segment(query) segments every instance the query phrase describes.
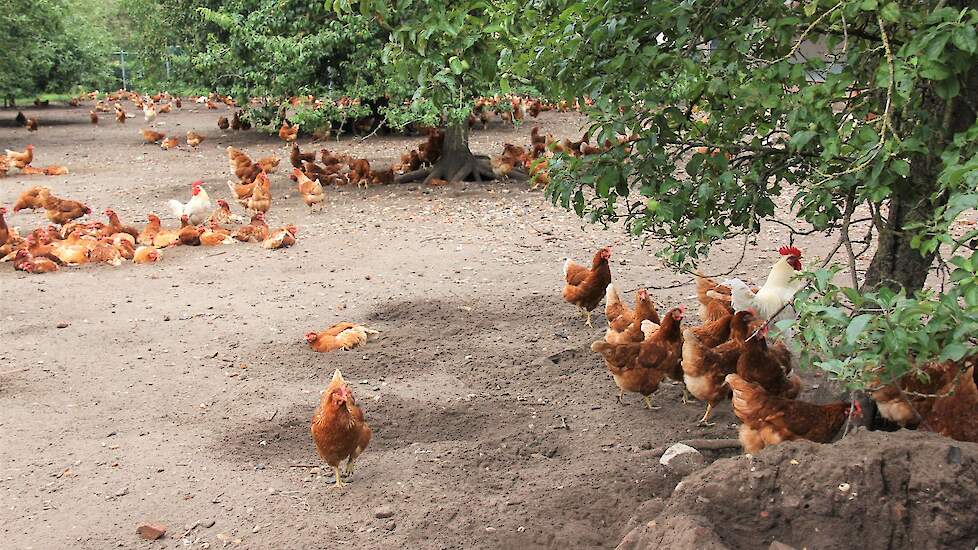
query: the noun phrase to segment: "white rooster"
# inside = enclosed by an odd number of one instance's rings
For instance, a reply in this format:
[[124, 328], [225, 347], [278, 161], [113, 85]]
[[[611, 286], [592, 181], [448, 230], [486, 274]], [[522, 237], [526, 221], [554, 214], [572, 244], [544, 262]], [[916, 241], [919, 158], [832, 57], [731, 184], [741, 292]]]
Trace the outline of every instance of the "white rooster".
[[192, 198], [185, 204], [175, 199], [169, 200], [168, 204], [174, 216], [178, 219], [184, 215], [188, 216], [190, 222], [195, 225], [203, 223], [208, 217], [213, 210], [210, 198], [202, 186], [203, 180], [198, 180], [192, 183]]
[[146, 122], [152, 125], [155, 121], [157, 117], [157, 110], [155, 104], [151, 103], [143, 107], [144, 117]]
[[731, 288], [731, 305], [735, 312], [752, 309], [758, 318], [769, 320], [773, 315], [778, 314], [774, 321], [787, 318], [792, 318], [793, 314], [786, 309], [782, 310], [784, 305], [792, 302], [795, 294], [803, 285], [803, 281], [793, 280], [796, 271], [802, 270], [801, 258], [802, 254], [798, 247], [780, 247], [779, 252], [782, 257], [772, 268], [764, 285], [755, 294], [741, 279], [729, 279], [720, 284]]

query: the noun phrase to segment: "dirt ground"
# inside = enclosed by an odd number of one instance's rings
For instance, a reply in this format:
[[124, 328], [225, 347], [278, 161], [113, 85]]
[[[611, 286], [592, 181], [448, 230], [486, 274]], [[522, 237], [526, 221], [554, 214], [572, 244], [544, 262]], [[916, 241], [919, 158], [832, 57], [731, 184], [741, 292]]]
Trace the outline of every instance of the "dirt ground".
[[[288, 160], [272, 178], [271, 225], [297, 224], [300, 240], [290, 249], [269, 252], [253, 244], [167, 249], [156, 265], [85, 266], [33, 277], [0, 264], [0, 372], [27, 366], [28, 370], [0, 377], [0, 536], [2, 548], [175, 548], [232, 545], [253, 548], [611, 548], [622, 539], [637, 505], [652, 498], [669, 496], [679, 479], [646, 450], [690, 437], [737, 437], [729, 403], [715, 412], [715, 427], [697, 427], [701, 404], [682, 405], [680, 387], [666, 384], [652, 399], [661, 408], [647, 411], [636, 394], [617, 405], [616, 388], [589, 344], [605, 332], [601, 314], [589, 330], [560, 296], [564, 256], [587, 262], [598, 247], [614, 244], [613, 272], [620, 289], [685, 285], [651, 293], [665, 308], [684, 301], [695, 312], [691, 277], [671, 272], [619, 228], [591, 226], [516, 183], [328, 189], [324, 210], [310, 214], [283, 173]], [[97, 213], [112, 206], [126, 222], [144, 223], [148, 212], [166, 213], [166, 199], [188, 199], [190, 182], [202, 177], [213, 199], [228, 198], [225, 146], [232, 144], [255, 156], [287, 152], [277, 137], [252, 132], [222, 135], [214, 123], [225, 110], [162, 114], [157, 126], [182, 136], [192, 128], [208, 136], [199, 150], [165, 150], [141, 143], [141, 117], [120, 126], [106, 114], [98, 126], [89, 125], [87, 108], [24, 110], [41, 121], [37, 134], [5, 124], [16, 112], [1, 111], [0, 149], [36, 145], [35, 165], [66, 164], [72, 174], [58, 177], [12, 175], [0, 181], [0, 204], [9, 205], [26, 186], [44, 183], [60, 196], [83, 200]], [[375, 433], [350, 486], [334, 491], [309, 434], [309, 422], [322, 391], [336, 367], [342, 368]], [[353, 352], [318, 355], [307, 348], [302, 335], [339, 321], [363, 322], [381, 331], [380, 338]], [[787, 237], [784, 228], [767, 225], [736, 274], [760, 283]], [[420, 139], [409, 137], [374, 137], [361, 144], [346, 139], [326, 146], [364, 156], [383, 167]], [[518, 130], [495, 127], [471, 137], [475, 152], [497, 154], [505, 141], [526, 144], [532, 123]], [[538, 125], [559, 137], [580, 135], [578, 115], [545, 113]], [[740, 240], [717, 246], [706, 271], [723, 271], [741, 256]], [[136, 526], [151, 521], [168, 525], [166, 537], [151, 544], [136, 537]], [[42, 214], [23, 211], [6, 219], [25, 233], [46, 221]], [[833, 239], [817, 235], [799, 243], [808, 258], [827, 252]], [[809, 374], [808, 382], [824, 389], [826, 383]]]

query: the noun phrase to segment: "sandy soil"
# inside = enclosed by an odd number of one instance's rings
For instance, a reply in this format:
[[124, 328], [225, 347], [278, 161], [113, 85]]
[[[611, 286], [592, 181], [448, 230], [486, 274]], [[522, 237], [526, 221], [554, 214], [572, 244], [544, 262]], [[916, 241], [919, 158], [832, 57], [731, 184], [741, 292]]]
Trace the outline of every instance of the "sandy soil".
[[[325, 209], [310, 214], [281, 171], [272, 177], [274, 198], [269, 223], [299, 225], [299, 242], [291, 249], [267, 252], [256, 245], [168, 249], [157, 266], [86, 266], [34, 277], [0, 265], [0, 372], [22, 367], [28, 370], [0, 378], [0, 537], [3, 548], [218, 547], [230, 540], [248, 548], [608, 548], [617, 545], [637, 504], [669, 495], [679, 479], [646, 450], [689, 437], [735, 437], [735, 419], [726, 404], [715, 413], [716, 427], [696, 427], [702, 405], [682, 406], [680, 387], [666, 385], [652, 398], [661, 408], [648, 412], [634, 394], [618, 406], [614, 383], [588, 345], [604, 333], [603, 316], [589, 330], [560, 297], [562, 260], [566, 255], [586, 262], [600, 245], [615, 244], [613, 272], [620, 289], [686, 285], [652, 292], [660, 304], [695, 303], [690, 277], [672, 273], [619, 229], [589, 226], [519, 184], [328, 189]], [[97, 212], [112, 206], [126, 222], [144, 223], [147, 212], [164, 213], [167, 198], [188, 198], [190, 181], [203, 177], [213, 198], [228, 198], [225, 147], [231, 143], [256, 156], [285, 150], [278, 138], [253, 132], [221, 135], [214, 122], [224, 110], [162, 114], [159, 127], [182, 135], [193, 128], [209, 137], [197, 152], [142, 145], [139, 118], [120, 126], [107, 115], [97, 127], [88, 123], [88, 108], [26, 110], [42, 120], [36, 135], [8, 125], [0, 127], [0, 149], [36, 145], [36, 165], [66, 164], [72, 174], [58, 177], [12, 175], [0, 181], [0, 203], [9, 205], [28, 184], [48, 184], [56, 194], [85, 201]], [[375, 433], [350, 486], [335, 491], [310, 439], [308, 425], [321, 392], [335, 367], [343, 369]], [[317, 355], [306, 347], [301, 335], [339, 321], [362, 321], [382, 331], [381, 338], [354, 352]], [[738, 272], [756, 281], [764, 277], [786, 235], [780, 227], [767, 226]], [[354, 152], [384, 166], [419, 139], [375, 137], [360, 145], [348, 140], [328, 147]], [[518, 130], [495, 128], [473, 135], [473, 150], [496, 154], [504, 141], [526, 144], [531, 124]], [[544, 113], [540, 129], [561, 136], [579, 136], [577, 115]], [[722, 271], [741, 255], [740, 241], [716, 247], [707, 270]], [[167, 524], [167, 537], [152, 543], [139, 540], [134, 529], [147, 520]], [[26, 232], [45, 221], [42, 215], [23, 211], [7, 220]], [[818, 236], [800, 244], [809, 256], [826, 252], [831, 240]], [[391, 518], [374, 517], [385, 506]]]

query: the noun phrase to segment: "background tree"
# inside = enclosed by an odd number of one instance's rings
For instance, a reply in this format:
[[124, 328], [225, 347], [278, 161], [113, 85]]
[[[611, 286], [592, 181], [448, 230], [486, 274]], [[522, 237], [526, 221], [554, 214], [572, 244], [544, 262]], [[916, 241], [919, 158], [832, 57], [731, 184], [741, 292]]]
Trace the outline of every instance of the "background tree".
[[487, 157], [476, 157], [469, 148], [467, 118], [471, 114], [475, 98], [509, 92], [510, 67], [521, 44], [516, 26], [521, 22], [520, 7], [508, 2], [475, 1], [401, 0], [390, 2], [379, 0], [335, 0], [334, 7], [339, 13], [353, 13], [355, 7], [363, 16], [370, 16], [389, 33], [389, 41], [384, 49], [382, 60], [392, 68], [387, 90], [392, 94], [392, 106], [397, 107], [408, 101], [404, 108], [389, 109], [386, 113], [389, 121], [398, 126], [414, 122], [445, 127], [445, 139], [440, 159], [433, 168], [401, 175], [398, 182], [439, 178], [455, 181], [466, 179], [481, 181], [495, 178]]
[[7, 0], [0, 13], [0, 41], [4, 46], [4, 61], [0, 69], [0, 95], [11, 104], [16, 97], [27, 97], [46, 92], [52, 93], [65, 92], [76, 86], [93, 87], [110, 83], [112, 79], [108, 58], [113, 47], [111, 36], [81, 2], [69, 2], [65, 0]]
[[[978, 206], [978, 128], [975, 124], [978, 101], [977, 10], [967, 0], [899, 1], [861, 0], [678, 3], [665, 0], [644, 1], [549, 2], [527, 64], [548, 77], [540, 82], [553, 94], [591, 96], [595, 101], [590, 134], [600, 142], [634, 134], [635, 140], [597, 157], [559, 160], [552, 170], [551, 198], [598, 222], [623, 220], [631, 233], [664, 239], [663, 258], [680, 267], [702, 259], [716, 240], [756, 232], [778, 209], [774, 199], [794, 188], [790, 211], [816, 231], [837, 231], [841, 235], [833, 253], [846, 251], [851, 289], [833, 285], [833, 271], [817, 269], [799, 304], [799, 334], [819, 365], [857, 386], [872, 385], [881, 375], [898, 376], [918, 362], [934, 357], [957, 359], [972, 351], [978, 311], [978, 291], [970, 251], [976, 232], [955, 240], [948, 229], [962, 211]], [[850, 230], [856, 206], [866, 205], [871, 221], [863, 252], [876, 249], [868, 270], [860, 282]], [[938, 253], [953, 254], [954, 286], [941, 295], [922, 289]]]

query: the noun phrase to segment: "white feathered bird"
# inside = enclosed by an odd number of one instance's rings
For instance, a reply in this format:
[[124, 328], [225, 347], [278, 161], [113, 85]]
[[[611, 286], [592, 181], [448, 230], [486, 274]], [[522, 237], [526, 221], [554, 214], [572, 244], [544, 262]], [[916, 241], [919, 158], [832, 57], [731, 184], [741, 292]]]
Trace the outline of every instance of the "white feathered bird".
[[203, 180], [198, 180], [192, 183], [192, 197], [186, 204], [174, 199], [169, 200], [168, 204], [174, 216], [178, 219], [184, 215], [188, 216], [190, 222], [195, 225], [203, 223], [208, 217], [213, 209], [210, 199], [206, 191], [202, 186]]
[[801, 259], [802, 253], [797, 247], [782, 247], [779, 251], [782, 257], [772, 268], [764, 285], [754, 294], [745, 282], [739, 279], [729, 279], [720, 284], [731, 288], [731, 305], [736, 312], [752, 309], [757, 317], [764, 320], [769, 320], [777, 314], [775, 321], [788, 318], [793, 318], [794, 313], [786, 308], [782, 310], [785, 305], [792, 302], [795, 294], [803, 285], [803, 281], [793, 280], [795, 272], [802, 269]]
[[155, 104], [151, 103], [143, 108], [144, 118], [147, 123], [153, 124], [157, 117], [157, 110]]

